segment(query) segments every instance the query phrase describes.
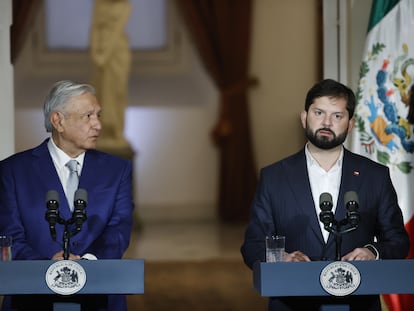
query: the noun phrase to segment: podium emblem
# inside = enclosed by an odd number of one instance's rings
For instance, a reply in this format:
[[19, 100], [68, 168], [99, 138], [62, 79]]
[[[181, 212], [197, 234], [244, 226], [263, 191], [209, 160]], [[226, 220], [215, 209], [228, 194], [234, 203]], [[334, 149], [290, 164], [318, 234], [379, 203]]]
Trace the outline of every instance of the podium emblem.
[[323, 269], [320, 275], [320, 282], [324, 290], [330, 294], [336, 296], [346, 296], [352, 293], [359, 287], [361, 279], [360, 272], [355, 266], [348, 262], [338, 261], [329, 264]]
[[50, 265], [47, 271], [45, 276], [48, 287], [54, 292], [58, 294], [65, 295], [69, 295], [74, 294], [81, 290], [84, 286], [86, 282], [86, 273], [84, 269], [81, 265], [74, 261], [68, 260], [60, 260]]

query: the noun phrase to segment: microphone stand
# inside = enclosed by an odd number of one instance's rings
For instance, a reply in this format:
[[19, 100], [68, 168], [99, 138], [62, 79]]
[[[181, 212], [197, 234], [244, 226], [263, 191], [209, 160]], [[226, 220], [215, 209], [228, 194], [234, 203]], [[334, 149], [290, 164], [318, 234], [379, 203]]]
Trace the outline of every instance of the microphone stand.
[[329, 232], [335, 235], [336, 245], [336, 260], [338, 261], [342, 260], [341, 259], [342, 235], [346, 233], [350, 232], [356, 229], [357, 229], [358, 225], [356, 224], [353, 225], [347, 228], [342, 230], [342, 227], [348, 224], [348, 219], [344, 219], [339, 222], [334, 219], [332, 222], [332, 226], [325, 225], [324, 228]]
[[75, 229], [71, 231], [69, 231], [69, 225], [74, 223], [75, 220], [73, 216], [70, 219], [66, 220], [62, 219], [59, 215], [57, 221], [60, 224], [64, 224], [64, 230], [62, 238], [63, 240], [63, 248], [64, 254], [63, 252], [63, 257], [66, 261], [69, 257], [69, 252], [70, 238], [80, 232], [79, 230]]
[[[56, 191], [49, 191], [47, 195], [47, 207], [48, 209], [45, 216], [46, 219], [49, 223], [52, 239], [56, 241], [55, 223], [64, 224], [63, 241], [63, 257], [66, 261], [69, 257], [69, 252], [70, 238], [80, 232], [82, 224], [83, 224], [87, 217], [86, 216], [85, 211], [87, 199], [87, 192], [83, 189], [79, 189], [75, 192], [75, 196], [74, 209], [70, 219], [66, 220], [60, 217], [58, 210], [58, 195]], [[71, 231], [69, 231], [69, 225], [74, 224], [76, 221], [76, 227]]]
[[65, 222], [65, 227], [63, 235], [63, 248], [64, 254], [63, 252], [63, 257], [66, 261], [69, 257], [69, 248], [70, 236], [68, 230], [68, 225], [66, 221]]

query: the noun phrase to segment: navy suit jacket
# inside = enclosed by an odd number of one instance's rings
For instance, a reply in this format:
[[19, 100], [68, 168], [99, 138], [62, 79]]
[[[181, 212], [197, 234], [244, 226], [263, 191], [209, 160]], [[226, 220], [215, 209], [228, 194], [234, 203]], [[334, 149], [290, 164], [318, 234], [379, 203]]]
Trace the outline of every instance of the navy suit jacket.
[[[56, 190], [59, 195], [59, 212], [62, 219], [70, 219], [71, 214], [66, 197], [47, 147], [47, 138], [42, 144], [32, 149], [15, 154], [0, 162], [0, 233], [5, 233], [13, 236], [13, 244], [12, 253], [14, 260], [26, 260], [49, 259], [57, 252], [63, 249], [63, 236], [64, 226], [56, 223], [56, 242], [52, 239], [48, 223], [45, 218], [46, 208], [46, 195], [49, 190]], [[92, 253], [100, 259], [121, 259], [129, 244], [133, 222], [132, 175], [132, 167], [131, 162], [96, 150], [88, 150], [85, 155], [83, 166], [79, 181], [79, 187], [87, 190], [88, 198], [86, 210], [87, 219], [83, 225], [81, 231], [70, 239], [69, 251], [75, 254], [82, 255], [86, 253]]]
[[[286, 235], [286, 249], [288, 253], [298, 250], [309, 256], [313, 260], [336, 260], [336, 244], [334, 235], [330, 234], [326, 244], [324, 241], [319, 223], [319, 217], [315, 210], [307, 169], [305, 151], [303, 149], [297, 153], [266, 167], [261, 170], [257, 189], [253, 202], [249, 222], [246, 229], [244, 242], [241, 248], [241, 253], [246, 264], [251, 268], [256, 261], [265, 261], [265, 236], [271, 234]], [[391, 181], [388, 167], [379, 164], [369, 159], [353, 153], [345, 149], [343, 158], [342, 175], [337, 206], [335, 213], [335, 219], [339, 221], [346, 218], [346, 209], [344, 201], [344, 194], [349, 191], [354, 191], [358, 194], [359, 202], [360, 221], [357, 229], [342, 236], [342, 256], [356, 248], [372, 243], [378, 250], [382, 259], [404, 258], [408, 255], [409, 245], [409, 238], [404, 226], [402, 214], [397, 201], [396, 193]]]

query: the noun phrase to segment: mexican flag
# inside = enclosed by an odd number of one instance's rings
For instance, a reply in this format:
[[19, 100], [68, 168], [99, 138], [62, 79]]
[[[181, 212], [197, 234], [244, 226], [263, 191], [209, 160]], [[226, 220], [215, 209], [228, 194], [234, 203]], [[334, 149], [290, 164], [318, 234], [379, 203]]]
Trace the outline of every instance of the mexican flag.
[[[356, 125], [349, 140], [351, 150], [355, 152], [366, 156], [389, 167], [392, 179], [398, 195], [399, 204], [403, 212], [404, 222], [413, 242], [414, 240], [414, 140], [413, 126], [407, 118], [410, 106], [410, 89], [414, 82], [414, 0], [373, 0], [364, 54], [360, 70], [360, 77], [356, 94], [358, 102], [355, 113]], [[389, 311], [403, 311], [414, 310], [414, 295], [392, 295], [383, 295]], [[409, 258], [414, 258], [414, 245], [411, 245]]]

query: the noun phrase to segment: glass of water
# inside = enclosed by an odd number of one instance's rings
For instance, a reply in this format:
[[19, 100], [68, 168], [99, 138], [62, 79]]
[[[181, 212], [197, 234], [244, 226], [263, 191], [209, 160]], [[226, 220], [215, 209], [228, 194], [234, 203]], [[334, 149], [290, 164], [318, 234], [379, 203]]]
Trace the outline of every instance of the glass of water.
[[275, 235], [271, 235], [273, 236], [267, 236], [266, 239], [266, 262], [279, 262], [283, 261], [285, 250], [285, 236]]
[[4, 235], [0, 235], [0, 261], [11, 261], [12, 259], [12, 255], [11, 251], [12, 245], [12, 237], [10, 236]]

